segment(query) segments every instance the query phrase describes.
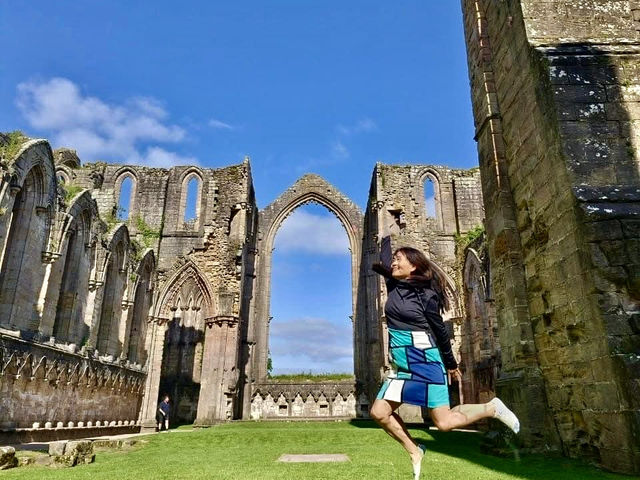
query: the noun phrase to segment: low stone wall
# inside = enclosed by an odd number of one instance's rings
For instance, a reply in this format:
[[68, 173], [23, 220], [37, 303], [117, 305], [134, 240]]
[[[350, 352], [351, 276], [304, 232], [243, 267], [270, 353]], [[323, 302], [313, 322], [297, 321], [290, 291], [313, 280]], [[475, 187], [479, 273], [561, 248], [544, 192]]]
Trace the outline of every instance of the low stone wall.
[[46, 438], [73, 438], [71, 431], [79, 428], [83, 436], [94, 435], [87, 428], [100, 426], [136, 428], [146, 376], [144, 372], [81, 355], [67, 352], [55, 347], [0, 334], [0, 435], [7, 436], [19, 431], [16, 435], [25, 435], [34, 440], [42, 440]]
[[4, 444], [15, 445], [23, 443], [38, 442], [48, 442], [62, 440], [68, 440], [107, 436], [140, 433], [140, 425], [128, 423], [126, 425], [121, 420], [121, 425], [110, 426], [110, 422], [104, 426], [65, 427], [59, 428], [37, 428], [5, 430], [0, 431], [0, 444]]
[[[288, 418], [354, 418], [363, 414], [356, 399], [356, 385], [352, 382], [316, 383], [306, 382], [266, 382], [255, 386], [251, 402], [251, 419]], [[364, 410], [364, 416], [368, 414], [368, 410]]]

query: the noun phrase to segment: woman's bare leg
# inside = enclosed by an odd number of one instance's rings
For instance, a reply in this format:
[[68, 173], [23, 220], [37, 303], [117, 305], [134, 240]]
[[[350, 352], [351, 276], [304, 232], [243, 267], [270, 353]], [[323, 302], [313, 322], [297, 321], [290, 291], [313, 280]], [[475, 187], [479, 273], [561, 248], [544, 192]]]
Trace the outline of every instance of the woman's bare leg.
[[451, 409], [447, 406], [439, 407], [430, 410], [430, 415], [434, 423], [439, 430], [446, 431], [466, 426], [479, 420], [486, 418], [494, 417], [500, 420], [512, 429], [516, 434], [519, 430], [519, 422], [517, 418], [499, 399], [496, 398], [489, 402], [484, 404], [470, 404], [460, 405]]
[[405, 425], [401, 418], [394, 411], [400, 406], [400, 403], [390, 402], [386, 400], [376, 399], [370, 411], [371, 416], [384, 430], [388, 434], [402, 445], [411, 457], [413, 464], [421, 459], [423, 455], [422, 450], [417, 445], [407, 430]]

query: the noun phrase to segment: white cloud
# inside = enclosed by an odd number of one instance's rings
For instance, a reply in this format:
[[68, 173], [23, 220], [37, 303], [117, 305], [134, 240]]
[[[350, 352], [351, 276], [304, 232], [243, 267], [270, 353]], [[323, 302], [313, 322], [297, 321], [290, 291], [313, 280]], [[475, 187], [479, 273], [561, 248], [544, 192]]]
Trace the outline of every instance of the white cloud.
[[348, 254], [350, 249], [347, 235], [342, 225], [336, 217], [315, 215], [302, 210], [296, 210], [284, 222], [277, 234], [275, 242], [275, 248], [282, 251], [294, 251], [333, 255]]
[[274, 361], [275, 373], [295, 373], [303, 371], [313, 371], [317, 373], [332, 372], [353, 372], [353, 336], [352, 325], [349, 319], [335, 323], [323, 318], [311, 318], [307, 317], [289, 321], [283, 321], [273, 320], [270, 327], [270, 351]]
[[210, 119], [208, 123], [212, 128], [216, 129], [231, 130], [235, 130], [235, 127], [229, 124], [217, 119]]
[[346, 125], [338, 125], [337, 130], [341, 135], [347, 136], [362, 133], [369, 133], [378, 130], [378, 125], [371, 119], [367, 117], [359, 120], [354, 124], [345, 126]]
[[350, 153], [346, 146], [342, 142], [338, 140], [332, 145], [332, 151], [334, 155], [340, 158], [348, 158], [350, 155]]
[[179, 143], [185, 140], [187, 133], [182, 127], [167, 123], [168, 113], [159, 101], [150, 97], [133, 97], [121, 105], [110, 104], [96, 97], [84, 95], [76, 84], [69, 79], [56, 77], [45, 81], [24, 82], [18, 85], [17, 106], [32, 128], [43, 131], [56, 146], [66, 146], [76, 149], [83, 161], [104, 160], [166, 167], [181, 163], [197, 163], [196, 158], [183, 156], [155, 145], [155, 143]]

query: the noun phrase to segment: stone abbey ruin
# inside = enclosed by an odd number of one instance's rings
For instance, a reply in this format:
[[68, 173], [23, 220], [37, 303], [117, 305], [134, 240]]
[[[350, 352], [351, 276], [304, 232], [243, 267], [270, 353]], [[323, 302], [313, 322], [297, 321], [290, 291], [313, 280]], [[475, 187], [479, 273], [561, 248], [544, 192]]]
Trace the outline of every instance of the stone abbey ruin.
[[[479, 169], [464, 171], [428, 165], [399, 166], [376, 164], [365, 212], [320, 177], [306, 174], [263, 211], [256, 208], [249, 162], [218, 169], [183, 167], [164, 169], [81, 162], [70, 149], [52, 150], [46, 141], [3, 135], [0, 189], [0, 437], [2, 441], [73, 437], [153, 428], [158, 396], [165, 391], [174, 397], [174, 418], [204, 426], [231, 419], [339, 417], [365, 417], [387, 366], [383, 284], [369, 267], [377, 256], [383, 222], [394, 222], [393, 245], [417, 245], [441, 266], [452, 307], [445, 315], [464, 374], [461, 390], [466, 403], [485, 401], [497, 392], [521, 417], [523, 447], [590, 459], [612, 470], [640, 473], [640, 72], [640, 0], [462, 0]], [[318, 384], [272, 382], [267, 375], [271, 257], [276, 231], [292, 210], [312, 201], [334, 212], [346, 230], [351, 249], [355, 381]], [[117, 219], [123, 181], [131, 186], [128, 219]], [[434, 183], [436, 215], [425, 214], [424, 182]], [[185, 220], [189, 184], [197, 186], [195, 218]], [[469, 242], [478, 225], [483, 224], [487, 233]], [[421, 411], [403, 410], [408, 418], [420, 418]]]

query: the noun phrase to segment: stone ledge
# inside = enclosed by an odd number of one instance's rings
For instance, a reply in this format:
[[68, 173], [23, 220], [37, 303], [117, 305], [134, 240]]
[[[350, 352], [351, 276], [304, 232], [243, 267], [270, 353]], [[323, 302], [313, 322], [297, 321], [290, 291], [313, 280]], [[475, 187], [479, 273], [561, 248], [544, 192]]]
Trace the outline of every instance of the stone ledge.
[[81, 439], [92, 437], [139, 433], [140, 429], [139, 425], [131, 426], [84, 427], [43, 429], [20, 429], [0, 431], [0, 444], [8, 444], [12, 445], [35, 442], [47, 442], [63, 440]]

